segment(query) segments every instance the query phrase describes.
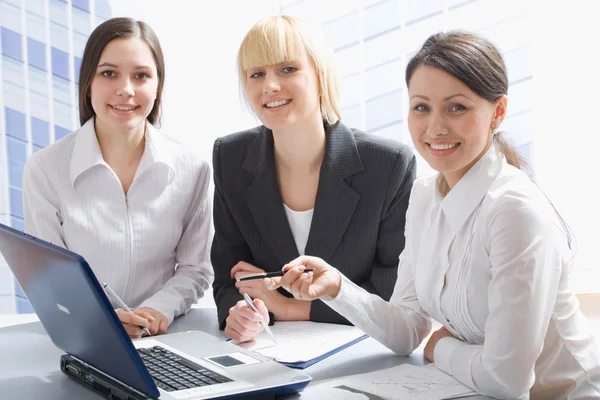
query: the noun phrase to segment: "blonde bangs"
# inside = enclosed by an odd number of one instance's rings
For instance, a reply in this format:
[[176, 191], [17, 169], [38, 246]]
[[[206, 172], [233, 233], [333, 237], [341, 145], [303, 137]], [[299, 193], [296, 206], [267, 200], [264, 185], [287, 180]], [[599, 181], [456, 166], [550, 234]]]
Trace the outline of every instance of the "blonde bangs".
[[253, 27], [247, 35], [240, 47], [238, 58], [240, 73], [245, 75], [249, 69], [267, 66], [287, 62], [294, 61], [302, 57], [305, 47], [300, 36], [290, 23], [283, 18], [270, 18], [260, 22]]

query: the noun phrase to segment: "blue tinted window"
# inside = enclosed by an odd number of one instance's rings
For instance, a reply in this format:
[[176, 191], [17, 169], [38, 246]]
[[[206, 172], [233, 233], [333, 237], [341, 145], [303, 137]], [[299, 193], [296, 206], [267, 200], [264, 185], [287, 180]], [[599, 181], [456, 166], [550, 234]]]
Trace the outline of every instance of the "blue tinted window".
[[70, 130], [57, 125], [55, 125], [55, 140], [58, 140], [63, 137], [70, 133]]
[[32, 153], [34, 154], [43, 149], [43, 147], [40, 147], [34, 144], [32, 146]]
[[72, 0], [72, 6], [88, 12], [90, 11], [89, 4], [89, 0]]
[[20, 189], [9, 187], [10, 211], [11, 215], [16, 217], [23, 218], [24, 217], [23, 212], [23, 207], [22, 192]]
[[112, 15], [110, 6], [108, 0], [96, 0], [95, 3], [95, 11], [96, 15], [103, 17], [106, 19], [110, 18]]
[[82, 61], [83, 60], [77, 57], [74, 57], [74, 73], [75, 83], [79, 84], [79, 78]]
[[23, 170], [24, 166], [20, 164], [10, 162], [8, 163], [9, 177], [9, 185], [13, 187], [21, 189], [22, 188], [23, 174]]
[[24, 220], [20, 218], [15, 217], [11, 217], [11, 227], [20, 231], [24, 231]]
[[48, 146], [50, 142], [49, 137], [49, 123], [34, 117], [31, 117], [32, 143], [42, 147]]
[[28, 300], [24, 298], [16, 297], [16, 309], [18, 314], [29, 314], [34, 313], [34, 311], [31, 305]]
[[31, 38], [27, 38], [28, 57], [28, 61], [30, 65], [34, 66], [42, 70], [46, 70], [46, 55], [45, 48], [45, 44]]
[[67, 53], [53, 47], [51, 48], [52, 62], [52, 73], [67, 80], [69, 80], [68, 54]]
[[[15, 284], [14, 288], [15, 292], [15, 296], [18, 298], [26, 299], [26, 296], [24, 292], [16, 279], [15, 280]], [[14, 225], [12, 225], [12, 227], [19, 230], [23, 230], [24, 229], [19, 229]], [[17, 224], [21, 222], [16, 220]]]
[[5, 107], [6, 129], [7, 135], [26, 141], [26, 124], [25, 115], [18, 111]]
[[25, 164], [27, 157], [27, 144], [24, 142], [13, 138], [9, 136], [6, 136], [7, 146], [8, 160], [16, 163]]
[[402, 120], [402, 91], [397, 91], [366, 102], [366, 120], [367, 130], [370, 131]]
[[21, 34], [5, 28], [1, 26], [0, 30], [2, 49], [2, 53], [7, 56], [14, 58], [21, 61], [23, 60], [22, 53]]

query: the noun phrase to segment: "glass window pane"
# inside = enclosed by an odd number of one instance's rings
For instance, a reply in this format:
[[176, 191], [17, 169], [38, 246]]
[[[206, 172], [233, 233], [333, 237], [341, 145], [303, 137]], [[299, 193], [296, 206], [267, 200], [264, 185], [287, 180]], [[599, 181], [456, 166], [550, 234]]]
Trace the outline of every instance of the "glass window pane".
[[59, 77], [69, 80], [69, 58], [68, 53], [52, 47], [51, 51], [52, 63], [52, 74]]
[[87, 36], [74, 32], [73, 33], [73, 51], [74, 56], [82, 58], [85, 48], [85, 47], [87, 40]]
[[11, 162], [8, 163], [9, 177], [9, 185], [16, 188], [22, 189], [23, 173], [24, 165]]
[[361, 70], [360, 62], [357, 61], [360, 60], [360, 47], [356, 45], [335, 52], [335, 63], [339, 73], [341, 77], [345, 77], [359, 73]]
[[51, 44], [53, 48], [56, 48], [64, 52], [68, 53], [68, 32], [67, 28], [61, 25], [51, 22], [50, 25], [50, 32]]
[[391, 30], [400, 26], [401, 8], [400, 0], [387, 0], [364, 9], [364, 37], [368, 38], [381, 33]]
[[533, 80], [528, 80], [519, 83], [515, 85], [509, 87], [508, 97], [510, 100], [510, 105], [508, 108], [508, 116], [516, 114], [533, 109]]
[[29, 67], [28, 73], [29, 77], [29, 87], [30, 91], [39, 93], [43, 95], [47, 95], [48, 90], [47, 81], [47, 72], [38, 69], [34, 67]]
[[[74, 73], [75, 83], [78, 84], [79, 82], [80, 72], [82, 61], [82, 59], [75, 56], [74, 59]], [[75, 93], [77, 94], [77, 89], [76, 87]]]
[[46, 70], [46, 48], [44, 43], [35, 40], [27, 37], [28, 61], [29, 65], [34, 66], [42, 70]]
[[104, 22], [106, 21], [106, 19], [98, 16], [99, 15], [96, 15], [93, 21], [94, 25], [94, 29], [99, 25]]
[[358, 13], [354, 12], [350, 14], [326, 23], [324, 26], [324, 33], [330, 44], [331, 48], [337, 49], [354, 44], [359, 43], [359, 28]]
[[404, 63], [400, 60], [396, 60], [365, 71], [365, 98], [369, 99], [400, 89], [404, 87]]
[[402, 36], [404, 40], [403, 51], [408, 54], [418, 50], [429, 36], [442, 30], [444, 23], [443, 15], [436, 15], [438, 16], [431, 17], [406, 27]]
[[85, 11], [80, 10], [76, 8], [72, 8], [72, 15], [73, 33], [77, 32], [82, 34], [86, 36], [90, 34], [90, 13]]
[[3, 78], [4, 80], [12, 83], [21, 87], [24, 87], [25, 80], [24, 77], [23, 63], [10, 58], [5, 56], [2, 57]]
[[32, 38], [39, 42], [44, 43], [47, 41], [46, 36], [46, 24], [45, 19], [37, 15], [29, 13], [26, 13], [27, 27], [27, 35]]
[[26, 10], [27, 12], [36, 14], [41, 16], [45, 16], [46, 0], [26, 0], [25, 2]]
[[71, 132], [70, 130], [60, 126], [55, 125], [55, 140], [58, 140], [69, 134]]
[[30, 91], [30, 97], [29, 95], [30, 105], [30, 112], [31, 116], [44, 120], [49, 120], [49, 100], [48, 96], [44, 94], [40, 94], [36, 92]]
[[43, 147], [35, 146], [37, 145], [32, 145], [32, 154], [34, 154], [43, 149]]
[[6, 136], [7, 148], [7, 157], [9, 161], [19, 164], [24, 165], [26, 161], [27, 157], [27, 146], [26, 142], [13, 138], [9, 136]]
[[386, 62], [400, 57], [402, 53], [401, 54], [403, 36], [405, 36], [405, 32], [401, 32], [400, 30], [397, 30], [371, 39], [364, 42], [365, 58], [365, 69], [368, 69]]
[[511, 20], [501, 23], [483, 31], [483, 32], [501, 51], [504, 54], [516, 49], [523, 47], [532, 43], [532, 24], [530, 16], [521, 16]]
[[342, 82], [340, 104], [339, 103], [340, 108], [346, 108], [360, 103], [361, 99], [361, 74], [357, 74], [350, 77], [345, 78]]
[[364, 130], [363, 123], [362, 124], [361, 105], [357, 105], [341, 110], [342, 118], [342, 122], [348, 127], [360, 129]]
[[[60, 102], [55, 100], [53, 103], [54, 107], [54, 118], [55, 124], [62, 127], [67, 130], [72, 126], [71, 113], [71, 109], [70, 105], [66, 104]], [[56, 131], [55, 133], [56, 140], [58, 138]]]
[[69, 26], [68, 25], [67, 12], [67, 4], [59, 0], [49, 0], [50, 12], [50, 20], [55, 23], [59, 24], [65, 27]]
[[490, 21], [488, 9], [488, 3], [482, 0], [478, 0], [450, 10], [448, 14], [448, 19], [449, 29], [461, 29], [473, 31], [477, 31], [490, 25]]
[[531, 1], [515, 0], [502, 0], [502, 7], [494, 7], [493, 12], [491, 16], [494, 22], [506, 21], [520, 15], [526, 14], [531, 12]]
[[32, 117], [31, 120], [32, 142], [34, 144], [43, 147], [49, 145], [50, 141], [50, 127], [48, 122], [34, 117]]
[[78, 8], [76, 9], [87, 11], [89, 12], [90, 11], [89, 0], [72, 0], [72, 6]]
[[425, 19], [429, 17], [437, 14], [442, 13], [443, 1], [441, 0], [413, 1], [415, 0], [404, 0], [404, 7], [405, 21], [407, 25]]
[[112, 15], [111, 9], [108, 0], [95, 0], [95, 14], [98, 16], [103, 17], [106, 19], [110, 18]]
[[22, 192], [20, 189], [9, 187], [10, 210], [10, 214], [20, 218], [24, 218], [23, 207]]
[[372, 131], [380, 127], [383, 127], [392, 123], [399, 122], [402, 120], [402, 94], [400, 90], [395, 92], [391, 93], [369, 101], [366, 104], [366, 122], [368, 131]]
[[14, 32], [20, 33], [22, 32], [21, 19], [21, 11], [20, 7], [15, 6], [2, 1], [0, 1], [0, 26], [8, 29]]
[[368, 132], [371, 134], [389, 139], [392, 139], [397, 141], [401, 141], [401, 127], [402, 127], [401, 123], [396, 123], [380, 129]]
[[4, 106], [20, 111], [24, 113], [25, 111], [25, 89], [10, 82], [4, 81], [2, 85], [4, 104]]
[[15, 138], [19, 139], [23, 141], [27, 141], [26, 121], [25, 114], [13, 109], [5, 107], [6, 134]]
[[64, 103], [71, 104], [70, 89], [70, 82], [55, 76], [52, 77], [53, 95], [54, 99]]
[[527, 46], [504, 54], [504, 58], [507, 68], [508, 76], [511, 83], [523, 80], [533, 76], [533, 57], [532, 46]]
[[500, 127], [500, 131], [504, 132], [507, 138], [516, 146], [520, 146], [526, 143], [532, 142], [534, 139], [534, 121], [533, 110], [516, 115], [510, 116], [505, 119]]
[[2, 50], [2, 54], [17, 60], [23, 61], [22, 44], [22, 38], [21, 34], [12, 30], [1, 27], [0, 31]]

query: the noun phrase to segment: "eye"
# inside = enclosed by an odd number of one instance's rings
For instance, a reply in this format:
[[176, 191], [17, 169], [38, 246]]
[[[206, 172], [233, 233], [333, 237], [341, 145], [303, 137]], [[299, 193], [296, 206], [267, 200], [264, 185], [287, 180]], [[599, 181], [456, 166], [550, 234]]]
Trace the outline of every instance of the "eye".
[[288, 66], [284, 68], [283, 67], [282, 72], [290, 74], [288, 73], [291, 73], [296, 72], [298, 69], [296, 67], [290, 66]]
[[429, 111], [429, 107], [427, 105], [423, 104], [419, 104], [412, 108], [416, 111], [419, 112], [425, 112]]
[[262, 71], [258, 71], [253, 73], [249, 76], [252, 80], [253, 79], [259, 78], [265, 75], [264, 74]]
[[108, 78], [111, 78], [116, 76], [116, 73], [114, 71], [108, 70], [104, 70], [106, 71], [101, 72], [101, 75]]
[[150, 75], [146, 73], [139, 73], [135, 75], [135, 78], [141, 80], [145, 80], [150, 78]]
[[451, 112], [461, 112], [466, 110], [467, 108], [461, 104], [455, 104], [450, 107], [448, 111]]

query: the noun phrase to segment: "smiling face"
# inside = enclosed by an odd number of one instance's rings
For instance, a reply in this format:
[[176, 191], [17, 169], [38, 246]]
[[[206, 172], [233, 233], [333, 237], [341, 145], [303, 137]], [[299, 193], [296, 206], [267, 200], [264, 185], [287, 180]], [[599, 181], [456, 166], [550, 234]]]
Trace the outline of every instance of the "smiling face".
[[261, 67], [247, 69], [246, 94], [253, 110], [264, 125], [274, 131], [296, 126], [297, 127], [308, 121], [314, 122], [322, 120], [319, 99], [319, 87], [318, 78], [313, 63], [304, 52], [297, 60]]
[[492, 130], [500, 125], [506, 111], [506, 97], [502, 96], [494, 103], [490, 102], [474, 93], [467, 85], [443, 70], [427, 66], [419, 66], [410, 79], [409, 86], [410, 109], [408, 117], [408, 125], [415, 148], [432, 168], [442, 173], [452, 188], [490, 147], [492, 140]]
[[152, 109], [157, 96], [158, 80], [156, 66], [153, 55], [148, 45], [136, 37], [113, 40], [107, 44], [102, 53], [93, 79], [91, 84], [90, 93], [92, 107], [96, 115], [95, 127], [98, 132], [115, 132], [127, 134], [144, 130], [146, 120]]

